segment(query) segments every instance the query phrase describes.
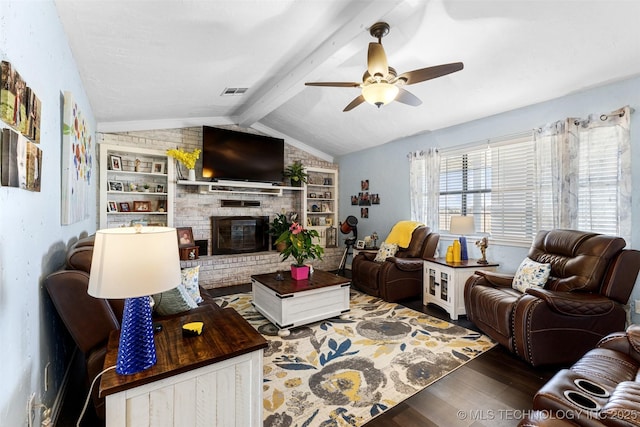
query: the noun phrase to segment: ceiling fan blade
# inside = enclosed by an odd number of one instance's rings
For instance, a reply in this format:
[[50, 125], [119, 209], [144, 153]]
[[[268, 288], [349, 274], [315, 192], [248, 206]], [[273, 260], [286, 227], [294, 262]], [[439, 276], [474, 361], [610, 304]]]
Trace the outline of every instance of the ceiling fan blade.
[[383, 77], [388, 74], [388, 64], [386, 55], [383, 47], [381, 43], [371, 42], [373, 43], [369, 43], [368, 56], [367, 62], [368, 66], [368, 73], [372, 76], [380, 75], [378, 76]]
[[419, 69], [403, 73], [396, 80], [405, 80], [405, 84], [409, 85], [443, 76], [463, 69], [463, 62], [456, 62], [458, 63], [453, 63]]
[[412, 106], [419, 106], [423, 102], [417, 97], [403, 88], [399, 87], [399, 91], [397, 97], [396, 95], [395, 101], [396, 101]]
[[362, 83], [350, 82], [306, 82], [305, 85], [308, 86], [313, 86], [334, 87], [360, 87]]
[[351, 110], [366, 101], [365, 100], [363, 96], [364, 95], [360, 95], [357, 97], [348, 104], [343, 111], [343, 112], [347, 112]]

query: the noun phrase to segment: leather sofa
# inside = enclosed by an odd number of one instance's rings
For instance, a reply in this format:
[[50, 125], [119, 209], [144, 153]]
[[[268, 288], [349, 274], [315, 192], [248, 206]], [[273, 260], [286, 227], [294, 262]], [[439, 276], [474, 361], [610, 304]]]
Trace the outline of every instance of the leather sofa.
[[352, 264], [352, 286], [370, 295], [378, 297], [390, 302], [394, 302], [421, 295], [423, 287], [423, 259], [433, 257], [439, 241], [439, 234], [431, 232], [430, 228], [426, 226], [421, 226], [412, 231], [410, 243], [407, 248], [400, 248], [394, 257], [390, 257], [381, 263], [374, 261], [376, 254], [363, 252], [354, 257]]
[[[103, 370], [107, 342], [111, 332], [120, 328], [124, 304], [124, 300], [107, 300], [92, 297], [87, 293], [93, 248], [94, 235], [80, 240], [70, 247], [67, 252], [65, 269], [50, 274], [45, 280], [45, 286], [59, 315], [78, 348], [84, 356], [86, 368], [86, 381], [87, 389], [94, 377]], [[200, 288], [200, 292], [204, 301], [195, 309], [188, 311], [191, 313], [203, 310], [219, 309], [213, 299], [204, 288]], [[97, 415], [104, 418], [104, 399], [98, 398], [98, 388], [96, 385], [92, 391], [92, 399]]]
[[482, 271], [477, 272], [467, 280], [465, 287], [465, 307], [468, 318], [484, 333], [532, 365], [572, 364], [607, 334], [624, 329], [627, 317], [625, 308], [640, 268], [640, 251], [624, 249], [626, 243], [622, 238], [572, 230], [553, 230], [538, 232], [527, 256], [533, 261], [551, 264], [550, 275], [544, 287], [528, 288], [525, 293], [512, 288], [513, 275]]
[[640, 325], [630, 325], [625, 332], [618, 332], [608, 335], [599, 342], [596, 348], [589, 351], [570, 368], [561, 370], [535, 394], [533, 404], [534, 411], [521, 421], [519, 426], [640, 426]]

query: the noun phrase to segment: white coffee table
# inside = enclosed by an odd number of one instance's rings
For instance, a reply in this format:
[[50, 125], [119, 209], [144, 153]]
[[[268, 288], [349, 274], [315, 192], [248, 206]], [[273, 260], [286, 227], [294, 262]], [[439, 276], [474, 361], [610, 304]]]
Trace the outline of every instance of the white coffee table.
[[[253, 292], [253, 304], [259, 312], [280, 329], [279, 336], [285, 336], [290, 333], [289, 329], [298, 326], [342, 315], [350, 310], [349, 292], [350, 286], [350, 280], [332, 273], [315, 270], [307, 280], [293, 280], [289, 271], [251, 276]], [[283, 278], [279, 280], [278, 274]]]

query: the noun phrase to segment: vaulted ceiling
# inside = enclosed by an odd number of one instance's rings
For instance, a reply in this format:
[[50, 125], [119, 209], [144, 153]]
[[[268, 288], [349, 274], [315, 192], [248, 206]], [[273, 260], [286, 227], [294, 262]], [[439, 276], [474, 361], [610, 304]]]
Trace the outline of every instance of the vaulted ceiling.
[[[100, 131], [109, 132], [190, 126], [235, 124], [305, 145], [330, 156], [338, 156], [383, 144], [403, 137], [454, 125], [562, 96], [588, 88], [640, 75], [640, 1], [622, 0], [553, 1], [537, 0], [403, 0], [57, 0], [56, 4]], [[394, 102], [379, 108], [365, 103], [346, 113], [341, 110], [361, 93], [359, 88], [305, 87], [307, 81], [360, 81], [366, 68], [368, 43], [374, 41], [367, 29], [377, 21], [386, 21], [392, 29], [382, 40], [390, 66], [401, 72], [452, 62], [464, 62], [464, 70], [405, 88], [423, 101], [416, 107]], [[248, 88], [243, 95], [221, 96], [226, 88]]]

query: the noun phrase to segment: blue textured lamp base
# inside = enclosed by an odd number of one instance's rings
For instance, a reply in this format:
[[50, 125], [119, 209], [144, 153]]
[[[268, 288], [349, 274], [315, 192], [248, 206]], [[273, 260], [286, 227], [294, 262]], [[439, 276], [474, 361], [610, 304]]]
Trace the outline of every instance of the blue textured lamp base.
[[460, 260], [464, 261], [468, 260], [467, 243], [466, 239], [464, 236], [460, 236], [459, 239], [461, 255]]
[[130, 375], [147, 369], [154, 365], [157, 361], [156, 356], [150, 299], [148, 296], [134, 298], [129, 298], [125, 300], [118, 353], [116, 367], [116, 373], [123, 375]]

